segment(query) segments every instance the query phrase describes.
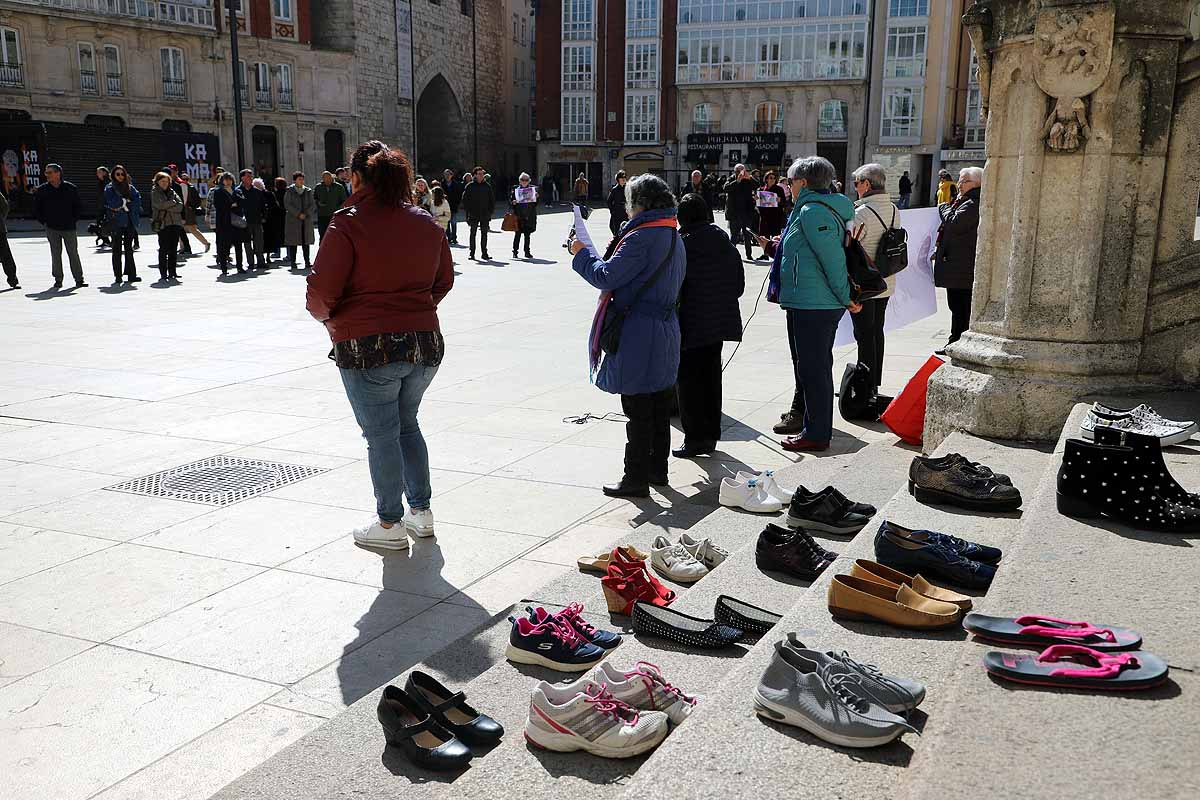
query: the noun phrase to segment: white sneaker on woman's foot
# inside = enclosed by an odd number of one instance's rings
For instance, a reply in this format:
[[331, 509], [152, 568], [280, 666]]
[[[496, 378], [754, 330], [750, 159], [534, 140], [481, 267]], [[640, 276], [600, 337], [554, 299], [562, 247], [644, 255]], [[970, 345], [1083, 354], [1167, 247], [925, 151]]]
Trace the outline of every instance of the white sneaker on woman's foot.
[[434, 536], [434, 518], [431, 510], [427, 508], [425, 509], [411, 509], [404, 514], [403, 521], [404, 527], [410, 530], [418, 537], [426, 538]]
[[404, 550], [409, 548], [409, 542], [404, 524], [393, 524], [391, 528], [386, 528], [377, 520], [369, 526], [356, 529], [352, 532], [355, 542], [360, 546], [392, 550]]

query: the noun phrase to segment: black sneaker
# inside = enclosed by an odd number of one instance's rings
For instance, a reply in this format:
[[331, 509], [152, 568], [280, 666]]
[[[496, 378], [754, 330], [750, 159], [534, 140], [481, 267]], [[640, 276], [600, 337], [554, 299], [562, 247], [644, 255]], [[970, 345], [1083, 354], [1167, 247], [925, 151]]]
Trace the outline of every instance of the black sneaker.
[[852, 513], [870, 517], [874, 516], [877, 512], [876, 507], [870, 504], [850, 500], [835, 487], [829, 485], [819, 492], [810, 492], [801, 484], [792, 496], [800, 495], [807, 500], [822, 494], [831, 494], [840, 502], [847, 504], [847, 510]]
[[756, 564], [763, 572], [778, 572], [805, 580], [815, 579], [836, 559], [837, 554], [823, 549], [811, 536], [801, 530], [789, 530], [770, 523], [760, 535], [756, 544]]
[[870, 517], [850, 511], [850, 502], [843, 496], [827, 491], [814, 495], [806, 493], [801, 495], [799, 487], [789, 505], [786, 523], [790, 527], [844, 535], [858, 533], [869, 521]]
[[796, 415], [789, 411], [781, 416], [781, 420], [773, 428], [773, 432], [780, 435], [796, 435], [802, 433], [804, 428], [803, 415]]

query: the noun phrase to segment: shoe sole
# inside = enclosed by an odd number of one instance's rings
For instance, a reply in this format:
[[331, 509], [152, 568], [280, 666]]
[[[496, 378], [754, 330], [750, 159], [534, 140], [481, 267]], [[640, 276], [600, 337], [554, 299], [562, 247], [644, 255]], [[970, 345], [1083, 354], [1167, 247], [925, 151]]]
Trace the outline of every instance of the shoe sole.
[[[1153, 437], [1158, 439], [1161, 447], [1173, 446], [1188, 441], [1193, 438], [1195, 431], [1189, 428], [1186, 428], [1174, 434], [1164, 437]], [[1094, 441], [1095, 437], [1094, 430], [1086, 429], [1081, 429], [1082, 436], [1085, 440]]]
[[354, 540], [357, 545], [367, 548], [374, 549], [392, 550], [396, 551], [409, 549], [410, 545], [407, 538], [387, 542], [364, 539], [355, 536]]
[[800, 518], [794, 517], [789, 513], [786, 519], [786, 524], [789, 528], [815, 531], [833, 534], [848, 535], [857, 533], [866, 527], [867, 523], [848, 527], [838, 527]]
[[909, 493], [919, 502], [934, 505], [950, 505], [971, 510], [990, 511], [1014, 511], [1019, 509], [1022, 503], [1022, 499], [998, 501], [985, 501], [966, 498], [939, 490], [919, 487], [911, 479], [908, 484]]
[[542, 667], [563, 672], [582, 672], [587, 670], [604, 660], [609, 651], [603, 651], [601, 656], [592, 661], [578, 664], [558, 662], [534, 652], [515, 647], [510, 643], [506, 649], [505, 658], [511, 662]]
[[829, 567], [827, 566], [819, 571], [807, 571], [802, 574], [783, 568], [773, 566], [765, 565], [756, 558], [756, 567], [761, 571], [765, 573], [772, 573], [785, 576], [799, 580], [815, 581]]
[[578, 736], [537, 731], [537, 738], [531, 735], [527, 724], [524, 734], [526, 741], [535, 748], [556, 752], [574, 752], [582, 750], [599, 757], [618, 759], [633, 757], [647, 752], [657, 747], [665, 738], [670, 730], [666, 725], [655, 735], [627, 748], [611, 748], [596, 744]]
[[753, 509], [736, 502], [729, 502], [719, 499], [719, 504], [726, 507], [733, 508], [746, 511], [750, 513], [761, 514], [776, 514], [783, 510], [783, 504], [776, 508]]
[[826, 606], [833, 618], [842, 620], [867, 622], [911, 630], [940, 630], [958, 626], [963, 615], [960, 611], [951, 619], [935, 625], [913, 625], [886, 620], [864, 612], [853, 611], [832, 606]]
[[655, 570], [660, 574], [672, 581], [683, 584], [692, 584], [699, 581], [708, 574], [707, 572], [698, 576], [693, 577], [689, 576], [677, 576], [672, 574], [663, 567], [656, 563], [651, 562]]
[[403, 525], [406, 530], [410, 531], [415, 535], [421, 538], [429, 538], [434, 536], [435, 532], [433, 527], [422, 527], [408, 522], [404, 522]]
[[827, 731], [814, 721], [789, 709], [784, 708], [765, 699], [756, 690], [754, 702], [754, 710], [760, 716], [768, 720], [800, 728], [825, 741], [840, 746], [854, 748], [868, 748], [881, 746], [896, 740], [903, 732], [903, 728], [898, 728], [893, 732], [876, 737], [852, 737]]

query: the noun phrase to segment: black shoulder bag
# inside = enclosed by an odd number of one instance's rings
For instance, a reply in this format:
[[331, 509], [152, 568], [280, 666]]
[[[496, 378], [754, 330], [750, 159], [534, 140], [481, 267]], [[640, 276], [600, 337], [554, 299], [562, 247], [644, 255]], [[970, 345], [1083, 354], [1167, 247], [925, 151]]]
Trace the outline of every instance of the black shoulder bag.
[[885, 224], [881, 217], [871, 205], [863, 204], [865, 208], [875, 215], [885, 230], [880, 239], [874, 259], [874, 264], [884, 278], [889, 277], [905, 269], [908, 265], [908, 237], [905, 228], [895, 226], [895, 210], [893, 210], [892, 225]]
[[887, 291], [887, 285], [879, 270], [873, 264], [859, 241], [851, 235], [840, 215], [834, 207], [818, 200], [809, 200], [805, 202], [824, 206], [832, 213], [842, 233], [842, 243], [845, 254], [847, 271], [850, 284], [852, 302], [861, 302], [875, 297]]
[[601, 330], [599, 342], [601, 350], [608, 355], [616, 354], [619, 349], [622, 330], [624, 322], [633, 307], [641, 298], [644, 293], [656, 283], [672, 259], [678, 237], [672, 229], [671, 243], [666, 256], [651, 276], [636, 291], [627, 306], [617, 309], [615, 300], [611, 301], [605, 315]]

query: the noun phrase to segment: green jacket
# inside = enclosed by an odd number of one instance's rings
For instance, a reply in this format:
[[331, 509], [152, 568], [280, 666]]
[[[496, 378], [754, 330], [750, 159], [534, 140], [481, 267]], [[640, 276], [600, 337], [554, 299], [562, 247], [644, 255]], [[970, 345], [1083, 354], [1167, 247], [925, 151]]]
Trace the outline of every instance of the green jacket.
[[317, 216], [321, 219], [331, 218], [341, 207], [348, 196], [345, 187], [335, 180], [328, 187], [322, 182], [317, 184], [314, 188], [314, 192], [317, 205]]
[[[843, 238], [845, 227], [854, 217], [854, 206], [844, 194], [825, 194], [806, 189], [796, 197], [796, 209], [789, 220], [781, 241], [782, 253], [780, 264], [780, 303], [784, 308], [805, 310], [846, 308], [850, 303], [850, 286], [847, 272]], [[841, 218], [840, 224], [832, 210], [813, 201], [831, 206]]]

